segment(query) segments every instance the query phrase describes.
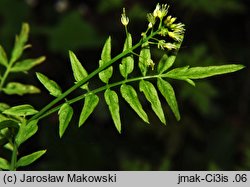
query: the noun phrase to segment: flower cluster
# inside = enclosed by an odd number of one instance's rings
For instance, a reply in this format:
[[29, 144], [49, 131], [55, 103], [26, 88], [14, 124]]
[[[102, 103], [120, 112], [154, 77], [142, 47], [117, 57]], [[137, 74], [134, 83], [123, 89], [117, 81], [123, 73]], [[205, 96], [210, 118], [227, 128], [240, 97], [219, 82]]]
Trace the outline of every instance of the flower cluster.
[[[177, 49], [177, 43], [179, 43], [183, 40], [183, 36], [185, 31], [184, 24], [180, 23], [175, 23], [176, 19], [176, 17], [168, 16], [167, 15], [169, 7], [167, 4], [162, 5], [158, 4], [153, 12], [154, 13], [150, 13], [147, 15], [148, 23], [149, 21], [148, 28], [149, 29], [153, 29], [154, 26], [158, 18], [160, 21], [158, 29], [159, 30], [158, 34], [163, 37], [167, 36], [175, 41], [174, 43], [167, 42], [164, 40], [158, 40], [157, 46], [161, 49], [166, 49], [170, 50]], [[167, 17], [164, 21], [163, 23], [162, 19], [163, 20], [166, 15]]]
[[169, 50], [177, 49], [177, 45], [169, 42], [167, 42], [167, 44], [165, 40], [159, 40], [157, 46], [158, 48], [164, 50], [165, 48]]
[[156, 17], [157, 17], [161, 20], [167, 15], [169, 6], [166, 5], [168, 4], [161, 5], [161, 7], [159, 3], [158, 3], [154, 11], [153, 12], [153, 16]]
[[[148, 26], [147, 30], [141, 34], [144, 39], [148, 37], [148, 35], [152, 35], [152, 37], [148, 40], [149, 44], [151, 44], [156, 45], [159, 49], [164, 50], [178, 50], [179, 46], [183, 39], [184, 33], [185, 31], [184, 24], [180, 23], [176, 23], [176, 17], [168, 16], [168, 12], [169, 6], [166, 4], [161, 5], [158, 3], [156, 7], [152, 13], [147, 14]], [[126, 16], [125, 7], [121, 15], [121, 22], [125, 27], [126, 33], [128, 33], [127, 28], [128, 22], [129, 24], [129, 18]], [[155, 63], [150, 58], [144, 61], [146, 67], [150, 66], [153, 71]], [[151, 33], [148, 32], [151, 31]]]
[[176, 21], [176, 17], [168, 16], [164, 22], [164, 23], [169, 30], [172, 30], [168, 32], [169, 37], [173, 38], [176, 41], [181, 42], [185, 31], [184, 24], [180, 23], [175, 24], [174, 22]]

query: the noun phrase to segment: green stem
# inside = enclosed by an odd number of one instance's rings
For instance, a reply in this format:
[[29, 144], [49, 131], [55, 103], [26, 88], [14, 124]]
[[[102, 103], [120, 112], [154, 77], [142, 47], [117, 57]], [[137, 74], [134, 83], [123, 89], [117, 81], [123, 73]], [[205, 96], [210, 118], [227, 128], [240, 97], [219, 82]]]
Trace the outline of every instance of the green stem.
[[11, 62], [7, 67], [5, 72], [1, 80], [0, 85], [0, 92], [1, 92], [5, 82], [9, 74], [13, 64], [15, 63], [13, 62]]
[[13, 143], [13, 150], [11, 160], [10, 170], [13, 171], [17, 170], [16, 169], [16, 167], [17, 157], [18, 147], [15, 141]]
[[[72, 99], [67, 101], [68, 104], [72, 104], [77, 102], [85, 98], [87, 95], [92, 94], [96, 94], [105, 90], [109, 88], [115, 87], [126, 83], [138, 81], [146, 79], [150, 79], [162, 77], [166, 76], [162, 74], [161, 74], [160, 75], [146, 76], [142, 77], [138, 77], [129, 79], [125, 79], [125, 80], [110, 84], [100, 87], [94, 90], [90, 91], [87, 93], [81, 95]], [[58, 106], [53, 108], [42, 115], [38, 118], [39, 120], [59, 110], [62, 105], [62, 104]]]
[[29, 119], [27, 123], [31, 121], [36, 119], [40, 119], [40, 117], [56, 104], [63, 99], [72, 92], [84, 84], [88, 81], [93, 77], [103, 70], [110, 66], [115, 62], [128, 54], [132, 51], [139, 47], [150, 39], [155, 35], [158, 33], [158, 29], [157, 31], [151, 34], [147, 37], [143, 39], [142, 39], [130, 49], [127, 50], [123, 52], [116, 56], [107, 63], [104, 65], [100, 67], [91, 73], [85, 78], [70, 88], [61, 95], [55, 99], [43, 108], [35, 115], [31, 118]]

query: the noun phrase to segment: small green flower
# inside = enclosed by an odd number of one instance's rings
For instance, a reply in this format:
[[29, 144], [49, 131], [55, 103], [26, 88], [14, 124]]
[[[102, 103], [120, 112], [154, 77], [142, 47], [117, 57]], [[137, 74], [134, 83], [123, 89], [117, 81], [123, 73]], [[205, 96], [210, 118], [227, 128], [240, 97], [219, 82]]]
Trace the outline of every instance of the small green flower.
[[164, 49], [165, 48], [169, 50], [177, 49], [177, 45], [172, 43], [165, 43], [164, 45]]
[[158, 3], [154, 11], [153, 12], [153, 16], [156, 18], [157, 17], [161, 19], [162, 21], [163, 17], [165, 17], [167, 15], [169, 6], [166, 5], [168, 4], [164, 4], [160, 6], [160, 4]]
[[183, 35], [181, 35], [176, 32], [168, 32], [169, 37], [170, 37], [176, 41], [181, 42], [183, 37], [181, 36]]
[[129, 23], [129, 19], [126, 15], [125, 7], [124, 9], [123, 7], [123, 12], [121, 16], [121, 23], [126, 27], [128, 24]]
[[185, 25], [181, 23], [177, 23], [179, 24], [172, 24], [170, 28], [173, 29], [174, 32], [179, 34], [183, 34], [185, 31], [184, 25], [185, 27]]
[[155, 24], [156, 20], [152, 13], [148, 13], [150, 14], [147, 14], [147, 18], [149, 22], [149, 24], [151, 27], [150, 28]]
[[155, 64], [152, 59], [148, 59], [146, 63], [147, 63], [147, 66], [150, 66], [152, 70], [154, 70], [154, 66]]
[[150, 24], [149, 22], [148, 27], [150, 30], [153, 26], [153, 24], [151, 23]]
[[167, 36], [169, 31], [167, 28], [163, 27], [162, 26], [160, 32], [159, 30], [159, 35], [162, 36]]
[[176, 17], [169, 16], [165, 19], [164, 23], [166, 27], [171, 29], [173, 33], [168, 33], [170, 37], [175, 38], [176, 38], [176, 35], [183, 35], [185, 31], [184, 24], [180, 23], [175, 24], [174, 22], [176, 21]]
[[159, 40], [158, 44], [157, 45], [158, 48], [164, 50], [164, 45], [166, 44], [165, 40]]
[[169, 27], [176, 21], [176, 17], [168, 16], [164, 22], [167, 27]]

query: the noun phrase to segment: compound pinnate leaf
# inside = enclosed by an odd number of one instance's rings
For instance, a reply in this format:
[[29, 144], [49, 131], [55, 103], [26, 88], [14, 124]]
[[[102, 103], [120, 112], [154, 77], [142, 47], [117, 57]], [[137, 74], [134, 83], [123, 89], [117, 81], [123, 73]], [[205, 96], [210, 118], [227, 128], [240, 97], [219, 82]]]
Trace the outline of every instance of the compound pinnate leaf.
[[118, 96], [117, 96], [116, 92], [109, 89], [107, 89], [104, 94], [105, 100], [109, 108], [109, 110], [111, 114], [113, 120], [117, 130], [118, 130], [119, 133], [121, 133], [121, 123], [120, 119], [119, 104]]
[[58, 110], [59, 120], [59, 134], [60, 138], [62, 137], [72, 118], [73, 114], [73, 109], [68, 103], [64, 103], [60, 108], [59, 112]]
[[19, 159], [16, 164], [16, 167], [21, 167], [26, 166], [31, 164], [38, 159], [47, 152], [45, 151], [47, 150], [42, 150], [35, 152], [31, 154], [24, 156]]
[[202, 67], [198, 67], [188, 68], [188, 66], [181, 68], [177, 68], [172, 70], [165, 74], [166, 76], [166, 77], [183, 80], [190, 79], [199, 79], [206, 78], [212, 76], [223, 74], [230, 73], [237, 71], [244, 68], [244, 66], [242, 65], [230, 64], [228, 65], [214, 66]]
[[15, 116], [24, 116], [33, 115], [37, 113], [38, 111], [33, 108], [34, 107], [28, 104], [23, 104], [25, 105], [20, 105], [12, 107], [3, 111], [4, 114]]
[[125, 99], [134, 111], [138, 114], [141, 119], [147, 123], [149, 123], [147, 114], [146, 113], [143, 109], [141, 104], [138, 98], [137, 94], [135, 90], [132, 86], [123, 84], [120, 89], [122, 97]]
[[49, 78], [41, 73], [38, 73], [37, 71], [36, 75], [39, 80], [50, 93], [53, 96], [57, 97], [61, 95], [62, 93], [60, 86], [54, 81], [49, 79]]
[[25, 72], [31, 69], [35, 66], [41, 64], [46, 58], [45, 56], [41, 56], [41, 57], [34, 59], [27, 59], [22, 61], [16, 62], [14, 66], [11, 68], [11, 72]]
[[148, 67], [150, 66], [154, 67], [152, 66], [154, 65], [151, 59], [151, 54], [149, 44], [148, 42], [147, 42], [142, 45], [142, 48], [140, 52], [139, 61], [139, 67], [143, 76], [146, 76], [147, 70], [148, 72]]
[[16, 142], [18, 146], [20, 145], [35, 134], [36, 133], [38, 129], [38, 124], [37, 126], [38, 120], [33, 120], [27, 124], [25, 122], [21, 123], [18, 133], [16, 137]]
[[[111, 37], [109, 37], [106, 41], [104, 47], [103, 47], [101, 56], [101, 60], [99, 60], [99, 67], [101, 67], [108, 63], [111, 59]], [[111, 77], [113, 73], [113, 67], [111, 66], [104, 70], [99, 73], [99, 78], [100, 78], [102, 82], [107, 83], [108, 83], [108, 82]]]
[[166, 122], [163, 110], [161, 104], [161, 103], [158, 96], [157, 91], [155, 88], [153, 84], [147, 81], [141, 80], [139, 84], [139, 88], [141, 92], [143, 92], [146, 98], [151, 104], [151, 106], [153, 110], [163, 124], [166, 124]]
[[0, 169], [9, 170], [10, 166], [9, 162], [5, 159], [0, 157]]
[[172, 86], [166, 81], [162, 80], [164, 79], [158, 78], [157, 81], [157, 85], [159, 90], [166, 100], [169, 105], [175, 116], [178, 121], [180, 120], [180, 115], [177, 102], [174, 90]]
[[[133, 71], [134, 67], [134, 62], [133, 55], [131, 55], [124, 57], [122, 60], [121, 65], [120, 63], [119, 67], [121, 75], [125, 78], [127, 78], [128, 74], [129, 74]], [[124, 46], [123, 51], [130, 50], [128, 49], [132, 48], [132, 38], [130, 33], [128, 33], [127, 38], [126, 38]]]
[[32, 85], [26, 85], [21, 83], [15, 82], [9, 82], [3, 90], [6, 94], [11, 95], [16, 94], [21, 96], [25, 94], [33, 94], [40, 93], [40, 89]]
[[159, 62], [157, 69], [158, 73], [162, 74], [164, 72], [170, 68], [173, 64], [176, 58], [177, 57], [173, 55], [169, 56], [165, 54], [164, 54], [160, 61]]
[[20, 34], [17, 36], [16, 37], [14, 48], [12, 52], [12, 53], [11, 57], [10, 62], [14, 62], [22, 55], [23, 51], [24, 50], [26, 46], [25, 45], [28, 39], [29, 29], [29, 25], [27, 23], [23, 23], [22, 26]]
[[99, 97], [97, 95], [93, 94], [90, 94], [86, 96], [84, 100], [84, 105], [82, 110], [81, 113], [79, 121], [79, 127], [82, 126], [87, 119], [94, 110], [96, 107], [99, 101]]
[[[88, 74], [84, 67], [83, 67], [78, 59], [75, 54], [71, 51], [69, 51], [69, 54], [71, 65], [73, 72], [74, 77], [76, 81], [77, 82], [81, 81], [83, 79], [88, 76]], [[88, 89], [88, 85], [86, 84], [80, 87], [83, 89]]]
[[6, 53], [3, 47], [0, 45], [0, 64], [1, 64], [6, 67], [8, 66], [8, 61]]

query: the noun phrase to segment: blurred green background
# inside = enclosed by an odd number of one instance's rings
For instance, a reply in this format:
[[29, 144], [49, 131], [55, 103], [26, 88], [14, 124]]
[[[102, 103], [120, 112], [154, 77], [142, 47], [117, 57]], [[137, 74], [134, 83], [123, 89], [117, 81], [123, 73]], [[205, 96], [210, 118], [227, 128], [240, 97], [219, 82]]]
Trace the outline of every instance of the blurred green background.
[[140, 98], [149, 116], [151, 124], [147, 125], [143, 123], [121, 98], [120, 100], [122, 124], [123, 131], [121, 135], [117, 133], [101, 94], [101, 101], [94, 113], [85, 124], [79, 130], [77, 120], [83, 103], [74, 104], [75, 116], [63, 139], [58, 138], [58, 121], [56, 113], [40, 122], [39, 131], [30, 141], [21, 147], [20, 155], [24, 155], [40, 149], [48, 149], [47, 154], [35, 164], [24, 170], [250, 170], [250, 75], [249, 71], [250, 47], [250, 0], [171, 0], [163, 1], [129, 0], [53, 0], [49, 1], [37, 0], [0, 0], [0, 42], [9, 52], [13, 44], [15, 34], [19, 32], [22, 22], [28, 22], [31, 27], [30, 43], [34, 47], [24, 54], [31, 56], [47, 55], [47, 59], [45, 63], [37, 67], [28, 75], [11, 76], [11, 80], [20, 80], [24, 83], [32, 83], [41, 87], [42, 93], [38, 95], [11, 98], [4, 95], [0, 95], [0, 102], [4, 101], [13, 105], [31, 102], [37, 109], [41, 108], [52, 99], [35, 78], [34, 72], [38, 71], [44, 73], [61, 85], [65, 91], [74, 82], [68, 57], [68, 49], [74, 51], [89, 73], [97, 67], [103, 43], [108, 36], [112, 35], [113, 55], [118, 54], [122, 49], [124, 38], [124, 31], [120, 21], [120, 14], [124, 6], [130, 19], [129, 29], [134, 37], [134, 41], [138, 40], [142, 31], [147, 27], [146, 13], [153, 11], [157, 2], [170, 4], [170, 14], [177, 16], [178, 20], [186, 24], [186, 35], [175, 66], [183, 66], [188, 64], [192, 66], [201, 66], [234, 63], [244, 64], [246, 68], [240, 72], [211, 78], [207, 80], [198, 81], [195, 88], [183, 82], [173, 81], [182, 117], [180, 122], [176, 122], [166, 103], [162, 102], [168, 121], [168, 125], [164, 127], [152, 112], [146, 101]]

